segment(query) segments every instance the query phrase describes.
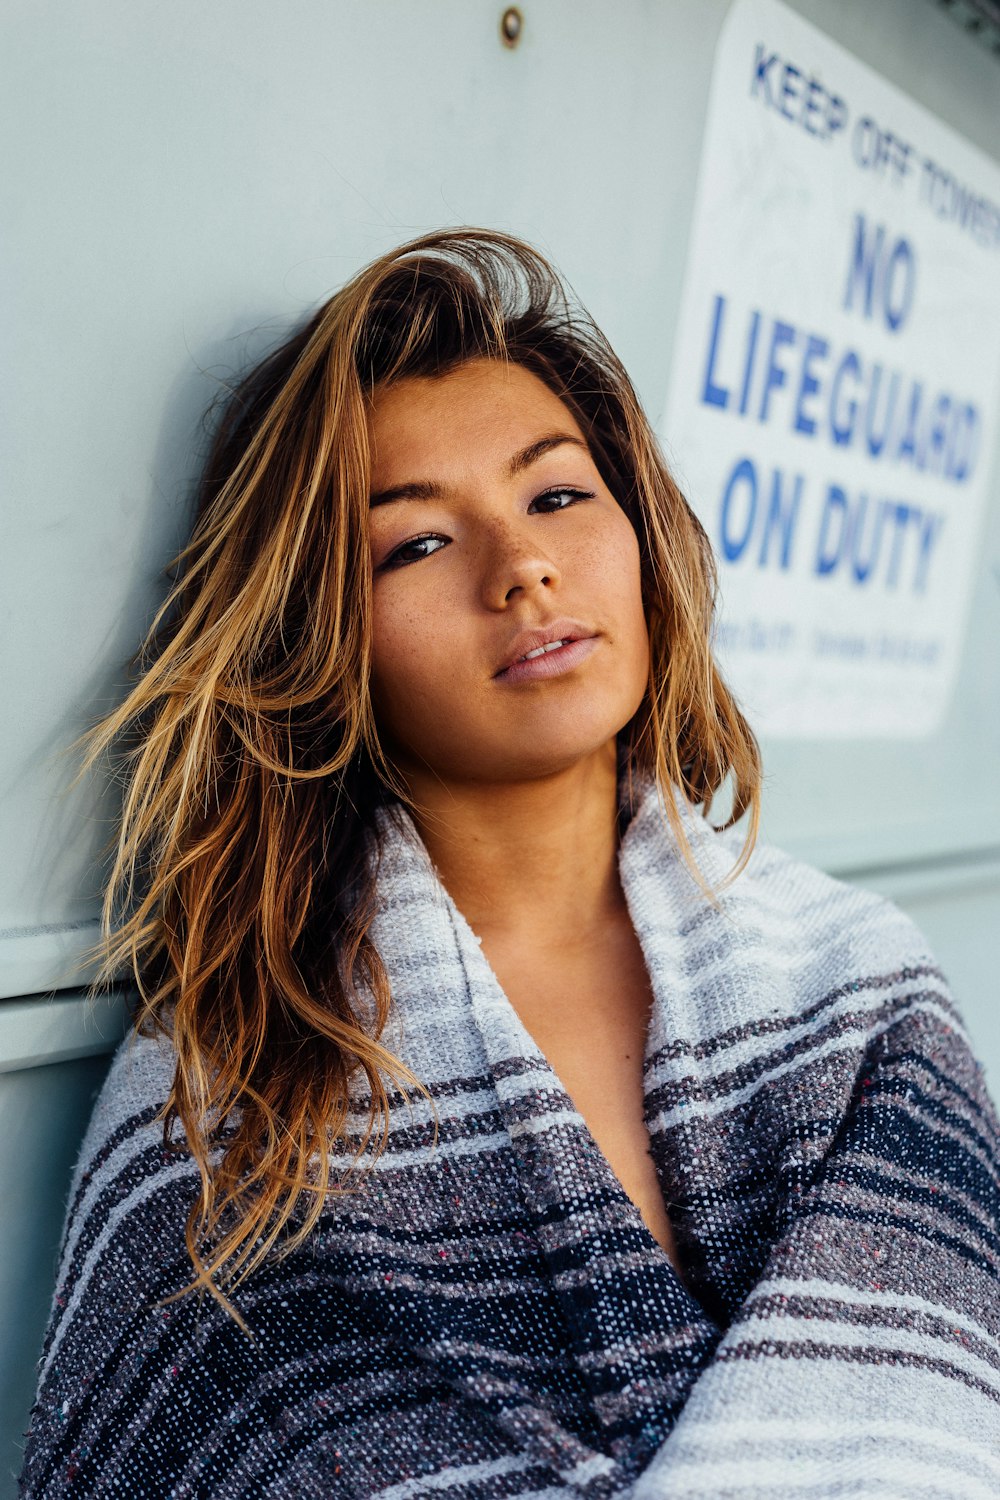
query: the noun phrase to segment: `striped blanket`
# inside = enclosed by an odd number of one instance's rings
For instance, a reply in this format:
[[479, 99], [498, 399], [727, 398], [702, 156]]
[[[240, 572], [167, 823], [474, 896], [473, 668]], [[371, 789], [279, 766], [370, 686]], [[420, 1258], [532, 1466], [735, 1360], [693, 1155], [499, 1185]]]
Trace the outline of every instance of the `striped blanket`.
[[[75, 1173], [21, 1484], [23, 1497], [284, 1497], [478, 1500], [552, 1496], [758, 1500], [863, 1496], [993, 1500], [1000, 1491], [1000, 1265], [997, 1113], [945, 979], [914, 923], [888, 900], [843, 884], [763, 842], [714, 912], [682, 865], [653, 782], [645, 782], [621, 843], [620, 875], [655, 993], [644, 1061], [645, 1116], [655, 1163], [687, 1274], [687, 1288], [617, 1180], [559, 1079], [507, 1000], [474, 934], [441, 883], [408, 815], [379, 811], [384, 846], [374, 938], [391, 974], [394, 1011], [383, 1040], [430, 1086], [440, 1127], [422, 1096], [395, 1095], [389, 1148], [328, 1209], [303, 1248], [251, 1277], [234, 1299], [257, 1337], [252, 1344], [210, 1298], [155, 1305], [189, 1275], [181, 1229], [196, 1185], [189, 1162], [164, 1155], [155, 1116], [169, 1086], [173, 1058], [162, 1040], [123, 1043], [98, 1100]], [[702, 870], [716, 883], [732, 866], [743, 835], [715, 832], [680, 802]], [[351, 1128], [364, 1129], [366, 1093], [357, 1086]]]

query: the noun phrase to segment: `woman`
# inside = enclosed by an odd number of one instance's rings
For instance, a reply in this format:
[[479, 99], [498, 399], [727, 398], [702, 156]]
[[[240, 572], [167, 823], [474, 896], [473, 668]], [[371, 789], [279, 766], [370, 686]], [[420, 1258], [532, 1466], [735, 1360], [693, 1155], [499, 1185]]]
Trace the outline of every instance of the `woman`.
[[[993, 1494], [1000, 1395], [997, 1115], [946, 984], [919, 932], [898, 908], [757, 843], [759, 750], [710, 653], [715, 577], [708, 539], [670, 477], [623, 367], [540, 254], [498, 231], [449, 230], [413, 241], [365, 269], [242, 383], [221, 418], [201, 487], [198, 520], [129, 698], [94, 734], [89, 758], [127, 741], [122, 828], [106, 905], [106, 977], [131, 968], [140, 987], [135, 1032], [113, 1062], [78, 1163], [22, 1480], [23, 1495], [236, 1496]], [[731, 816], [716, 829], [707, 814], [728, 780]]]

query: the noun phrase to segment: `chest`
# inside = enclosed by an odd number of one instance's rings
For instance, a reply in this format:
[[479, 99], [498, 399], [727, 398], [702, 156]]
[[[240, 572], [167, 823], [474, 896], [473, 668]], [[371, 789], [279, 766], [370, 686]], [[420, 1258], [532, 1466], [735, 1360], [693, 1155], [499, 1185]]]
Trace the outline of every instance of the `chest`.
[[652, 996], [647, 971], [634, 931], [630, 930], [596, 949], [577, 948], [571, 955], [530, 954], [485, 940], [482, 948], [510, 1003], [558, 1077], [621, 1186], [638, 1209], [648, 1229], [684, 1280], [668, 1209], [653, 1163], [643, 1112], [643, 1060]]

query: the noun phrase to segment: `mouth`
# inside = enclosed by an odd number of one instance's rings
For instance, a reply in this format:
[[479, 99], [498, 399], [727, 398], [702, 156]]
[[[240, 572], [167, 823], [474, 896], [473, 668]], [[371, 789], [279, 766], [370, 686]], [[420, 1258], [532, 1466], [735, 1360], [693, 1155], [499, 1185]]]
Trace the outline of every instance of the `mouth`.
[[495, 674], [495, 680], [506, 683], [516, 683], [534, 681], [562, 675], [572, 670], [588, 657], [598, 644], [598, 637], [594, 635], [586, 636], [571, 635], [560, 637], [525, 652], [516, 658], [507, 666]]
[[578, 637], [572, 636], [567, 636], [534, 649], [517, 658], [517, 662], [530, 660], [569, 644]]
[[530, 661], [537, 661], [547, 656], [554, 656], [581, 641], [593, 637], [595, 633], [590, 627], [577, 619], [564, 617], [553, 619], [539, 626], [523, 629], [509, 641], [505, 658], [493, 675], [498, 678]]

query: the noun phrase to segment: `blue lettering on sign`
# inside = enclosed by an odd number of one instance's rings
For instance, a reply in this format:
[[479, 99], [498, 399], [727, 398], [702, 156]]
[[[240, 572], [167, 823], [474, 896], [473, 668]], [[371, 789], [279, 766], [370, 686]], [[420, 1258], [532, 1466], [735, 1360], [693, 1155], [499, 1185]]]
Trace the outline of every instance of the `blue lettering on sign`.
[[954, 418], [947, 447], [943, 473], [956, 482], [966, 482], [972, 470], [978, 453], [978, 441], [981, 427], [979, 411], [973, 404], [967, 403], [953, 413]]
[[922, 387], [919, 381], [915, 381], [911, 389], [906, 424], [897, 451], [898, 457], [908, 457], [912, 460], [916, 460], [920, 433], [919, 421], [922, 399]]
[[909, 502], [883, 497], [874, 502], [866, 492], [852, 495], [838, 483], [828, 484], [820, 514], [813, 568], [817, 576], [830, 576], [843, 571], [858, 585], [867, 586], [877, 583], [890, 590], [907, 585], [915, 594], [926, 591], [932, 556], [944, 525], [944, 516]]
[[[853, 449], [886, 464], [895, 463], [960, 484], [969, 481], [979, 456], [981, 416], [976, 405], [948, 391], [927, 391], [921, 381], [849, 347], [837, 348], [827, 336], [753, 307], [741, 319], [728, 298], [716, 293], [712, 300], [705, 359], [699, 397], [702, 404], [746, 421], [783, 426], [803, 439], [825, 441], [836, 449]], [[892, 331], [904, 325], [912, 298], [893, 268], [912, 265], [909, 249], [888, 250], [881, 226], [871, 235], [859, 229], [846, 302], [864, 316], [879, 311]]]
[[784, 386], [786, 379], [786, 371], [777, 361], [776, 356], [780, 348], [794, 343], [796, 335], [795, 327], [776, 319], [772, 327], [772, 335], [766, 376], [760, 404], [759, 421], [767, 422], [770, 396], [773, 391]]
[[798, 395], [795, 411], [795, 430], [809, 436], [815, 435], [817, 421], [803, 410], [803, 402], [820, 391], [820, 383], [810, 368], [813, 360], [826, 357], [829, 351], [829, 346], [826, 340], [809, 333], [803, 357]]
[[746, 354], [744, 365], [744, 374], [738, 411], [741, 416], [746, 414], [748, 406], [753, 368], [756, 351], [757, 340], [761, 319], [760, 313], [754, 309], [751, 314], [747, 337]]
[[751, 76], [750, 95], [792, 123], [819, 139], [829, 140], [846, 125], [847, 108], [843, 98], [829, 90], [817, 76], [805, 74], [802, 69], [759, 42], [756, 46]]
[[941, 393], [935, 400], [925, 433], [925, 440], [923, 456], [926, 463], [934, 462], [936, 467], [940, 466], [939, 462], [945, 443], [952, 399], [945, 393]]
[[728, 407], [729, 390], [715, 383], [714, 374], [719, 336], [726, 305], [724, 296], [716, 295], [714, 302], [714, 312], [701, 399], [703, 403], [715, 406], [724, 410]]
[[[852, 517], [851, 534], [850, 565], [855, 581], [859, 583], [866, 583], [878, 566], [884, 529], [885, 505], [869, 506], [869, 495], [864, 493], [859, 496], [858, 506]], [[866, 537], [864, 523], [871, 508], [871, 523]]]
[[751, 96], [762, 97], [771, 107], [775, 107], [775, 101], [771, 90], [772, 86], [771, 79], [772, 70], [779, 65], [779, 58], [777, 53], [767, 54], [766, 49], [759, 43], [756, 48], [754, 66], [754, 73], [751, 88]]
[[917, 566], [914, 582], [915, 591], [924, 592], [926, 588], [930, 556], [944, 523], [944, 517], [939, 513], [927, 513], [921, 520], [921, 525]]
[[903, 238], [897, 239], [889, 251], [886, 247], [886, 231], [883, 225], [869, 226], [864, 215], [859, 212], [855, 217], [855, 235], [843, 305], [846, 311], [853, 311], [856, 293], [862, 304], [861, 309], [863, 317], [870, 320], [874, 311], [880, 311], [887, 328], [897, 333], [907, 319], [913, 303], [916, 269], [914, 253], [908, 241]]
[[852, 397], [845, 403], [840, 399], [841, 386], [845, 375], [849, 373], [856, 381], [860, 376], [860, 361], [858, 355], [852, 350], [848, 350], [841, 359], [831, 385], [830, 429], [834, 444], [844, 446], [850, 444], [853, 438], [857, 413], [857, 399]]
[[[741, 306], [737, 295], [713, 293], [707, 324], [699, 403], [747, 424], [784, 429], [797, 441], [824, 442], [839, 453], [850, 451], [885, 468], [894, 464], [959, 484], [967, 483], [978, 462], [982, 419], [978, 405], [952, 390], [935, 388], [924, 369], [920, 378], [884, 359], [885, 339], [870, 353], [860, 321], [897, 336], [907, 330], [914, 313], [918, 275], [917, 247], [906, 235], [860, 211], [851, 216], [844, 279], [835, 278], [831, 295], [855, 322], [842, 322], [837, 332], [802, 326], [775, 308]], [[714, 542], [726, 563], [773, 573], [788, 572], [796, 558], [816, 579], [835, 578], [852, 590], [924, 595], [931, 585], [947, 516], [911, 499], [860, 488], [855, 479], [825, 478], [808, 497], [806, 476], [744, 453], [732, 462], [721, 488]], [[791, 125], [827, 141], [847, 125], [848, 111], [843, 99], [780, 52], [757, 43], [750, 82], [750, 98]], [[867, 115], [853, 122], [850, 149], [857, 164], [897, 187], [912, 171], [913, 147]], [[884, 633], [879, 642], [848, 630], [850, 652], [932, 662], [939, 648], [937, 641], [916, 642]], [[829, 649], [845, 654], [832, 637]]]
[[734, 562], [739, 560], [749, 543], [753, 530], [757, 507], [757, 479], [756, 470], [750, 458], [744, 458], [737, 463], [731, 472], [724, 489], [721, 508], [721, 540], [723, 553], [727, 561]]
[[959, 180], [932, 159], [924, 155], [920, 172], [920, 200], [940, 219], [949, 221], [972, 236], [981, 245], [992, 250], [1000, 247], [1000, 205]]
[[831, 484], [828, 488], [821, 518], [821, 525], [816, 554], [815, 571], [820, 575], [832, 573], [840, 563], [843, 550], [848, 510], [847, 494], [839, 485]]
[[780, 549], [778, 557], [779, 566], [786, 571], [790, 567], [792, 546], [805, 477], [800, 474], [794, 476], [790, 496], [784, 491], [782, 470], [776, 467], [773, 472], [769, 508], [763, 525], [758, 564], [762, 568], [769, 564], [772, 537], [777, 536]]
[[[828, 483], [820, 505], [811, 567], [816, 577], [846, 576], [857, 587], [925, 592], [945, 517], [910, 501], [853, 492], [838, 482]], [[789, 474], [777, 466], [762, 475], [752, 457], [744, 455], [733, 464], [723, 486], [719, 514], [718, 546], [726, 562], [787, 571], [791, 568], [802, 523], [805, 478], [801, 473]]]
[[902, 550], [908, 524], [913, 517], [919, 520], [920, 512], [916, 508], [902, 502], [894, 503], [884, 502], [887, 510], [891, 512], [896, 528], [893, 534], [891, 554], [885, 582], [894, 589], [898, 581], [899, 569], [902, 557]]
[[[884, 371], [876, 365], [873, 369], [869, 397], [866, 407], [865, 432], [866, 447], [870, 456], [878, 457], [883, 450], [895, 413], [901, 381], [899, 372], [891, 371], [881, 415], [879, 409], [879, 401]], [[949, 398], [944, 395], [943, 400], [947, 403]]]
[[737, 562], [746, 554], [754, 538], [758, 536], [757, 565], [763, 568], [771, 565], [773, 552], [778, 568], [789, 570], [805, 478], [800, 474], [793, 475], [788, 485], [782, 470], [776, 467], [771, 474], [769, 501], [765, 512], [758, 505], [760, 487], [756, 465], [749, 457], [742, 457], [732, 468], [723, 489], [720, 511], [720, 539], [722, 551], [727, 561]]
[[893, 131], [882, 127], [868, 114], [856, 120], [851, 139], [852, 154], [858, 165], [880, 177], [887, 178], [897, 189], [915, 167], [915, 155], [913, 146]]

